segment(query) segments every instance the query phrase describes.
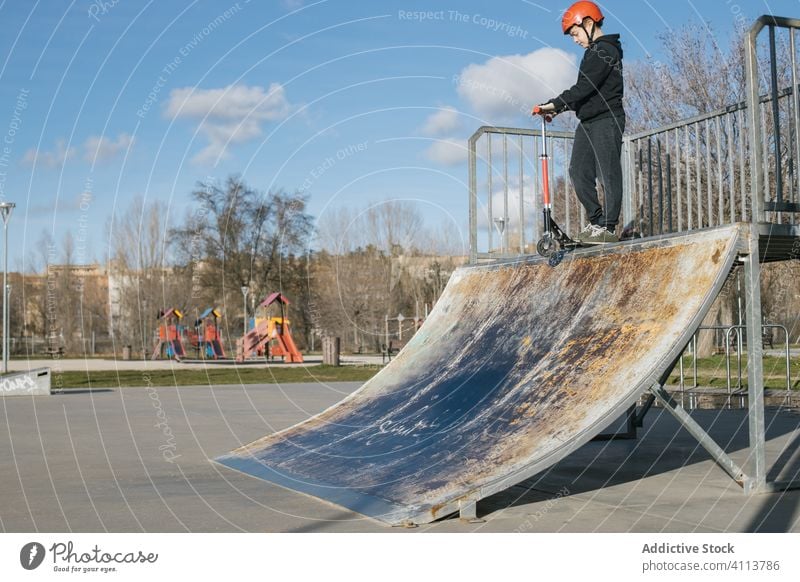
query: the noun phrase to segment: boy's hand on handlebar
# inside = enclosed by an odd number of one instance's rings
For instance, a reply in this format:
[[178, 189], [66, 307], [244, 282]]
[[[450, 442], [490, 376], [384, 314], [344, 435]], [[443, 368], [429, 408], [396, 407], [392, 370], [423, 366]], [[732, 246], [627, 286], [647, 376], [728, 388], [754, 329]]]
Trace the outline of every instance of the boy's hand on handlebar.
[[546, 104], [535, 105], [532, 111], [532, 115], [540, 115], [544, 118], [546, 122], [551, 122], [557, 113], [556, 110], [555, 105], [551, 103], [544, 103]]

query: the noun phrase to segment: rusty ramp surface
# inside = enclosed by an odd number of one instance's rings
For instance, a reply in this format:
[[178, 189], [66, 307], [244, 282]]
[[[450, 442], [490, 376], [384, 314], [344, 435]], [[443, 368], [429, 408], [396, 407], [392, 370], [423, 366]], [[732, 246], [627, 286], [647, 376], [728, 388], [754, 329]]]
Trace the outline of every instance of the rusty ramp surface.
[[397, 357], [355, 393], [313, 418], [239, 448], [215, 461], [281, 486], [321, 498], [392, 525], [431, 522], [541, 472], [595, 436], [627, 410], [670, 367], [701, 321], [728, 275], [748, 227], [738, 225], [667, 238], [576, 252], [555, 269], [537, 257], [459, 268], [425, 323]]

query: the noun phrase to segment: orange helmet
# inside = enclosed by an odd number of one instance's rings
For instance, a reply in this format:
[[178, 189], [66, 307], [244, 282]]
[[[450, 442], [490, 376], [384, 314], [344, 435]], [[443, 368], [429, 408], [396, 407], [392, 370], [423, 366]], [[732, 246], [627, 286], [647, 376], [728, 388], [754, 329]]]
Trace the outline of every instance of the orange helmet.
[[582, 24], [583, 20], [588, 17], [592, 19], [595, 23], [600, 23], [604, 17], [599, 7], [594, 2], [582, 0], [574, 3], [566, 10], [562, 18], [562, 32], [566, 35], [573, 26]]

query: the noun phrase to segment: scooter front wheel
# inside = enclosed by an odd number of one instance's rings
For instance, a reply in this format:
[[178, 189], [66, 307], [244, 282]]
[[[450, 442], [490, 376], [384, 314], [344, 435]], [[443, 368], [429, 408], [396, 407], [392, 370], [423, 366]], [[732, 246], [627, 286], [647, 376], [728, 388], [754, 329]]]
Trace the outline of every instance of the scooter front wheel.
[[557, 240], [550, 234], [546, 234], [537, 242], [537, 252], [544, 257], [550, 257], [559, 250], [559, 245]]

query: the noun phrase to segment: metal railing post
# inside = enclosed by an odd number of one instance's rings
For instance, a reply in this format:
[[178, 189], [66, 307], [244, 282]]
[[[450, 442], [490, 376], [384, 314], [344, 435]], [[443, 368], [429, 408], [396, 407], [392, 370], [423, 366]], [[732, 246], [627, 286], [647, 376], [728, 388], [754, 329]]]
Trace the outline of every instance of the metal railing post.
[[622, 151], [623, 175], [623, 188], [622, 211], [622, 223], [625, 227], [634, 220], [633, 213], [632, 186], [632, 176], [634, 171], [631, 161], [631, 141], [627, 138], [623, 138]]
[[476, 143], [480, 133], [475, 133], [469, 140], [468, 144], [469, 150], [469, 156], [468, 160], [469, 172], [469, 261], [471, 265], [477, 263], [478, 246], [477, 233], [477, 178], [476, 174], [477, 168], [477, 158]]
[[772, 100], [772, 104], [774, 143], [776, 196], [778, 204], [782, 206], [783, 200], [783, 176], [781, 154], [780, 111], [778, 99], [779, 94], [778, 87], [777, 62], [775, 34], [775, 24], [770, 24], [768, 28], [769, 34], [770, 78], [770, 89]]
[[754, 223], [765, 222], [765, 217], [762, 190], [764, 180], [762, 139], [759, 103], [758, 62], [757, 49], [757, 37], [760, 31], [764, 26], [764, 22], [760, 18], [751, 28], [745, 40], [745, 56], [747, 95], [747, 107], [751, 153], [751, 216]]

